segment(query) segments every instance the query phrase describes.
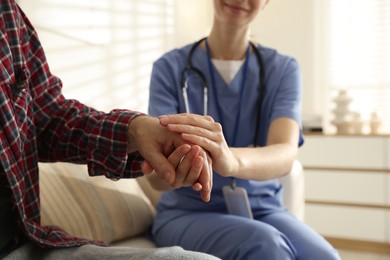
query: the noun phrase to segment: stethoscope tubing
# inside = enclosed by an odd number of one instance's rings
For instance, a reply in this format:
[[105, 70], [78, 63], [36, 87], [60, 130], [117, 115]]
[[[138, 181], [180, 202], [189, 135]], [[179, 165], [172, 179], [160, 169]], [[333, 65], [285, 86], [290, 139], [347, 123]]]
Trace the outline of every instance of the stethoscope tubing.
[[203, 115], [207, 115], [208, 111], [207, 107], [208, 101], [208, 82], [206, 78], [200, 69], [197, 68], [192, 65], [192, 57], [194, 52], [201, 42], [207, 38], [202, 38], [193, 45], [189, 53], [186, 67], [182, 70], [181, 75], [181, 84], [186, 113], [191, 113], [189, 106], [188, 91], [187, 93], [188, 87], [188, 79], [186, 79], [185, 74], [185, 73], [189, 71], [193, 71], [201, 78], [203, 85]]

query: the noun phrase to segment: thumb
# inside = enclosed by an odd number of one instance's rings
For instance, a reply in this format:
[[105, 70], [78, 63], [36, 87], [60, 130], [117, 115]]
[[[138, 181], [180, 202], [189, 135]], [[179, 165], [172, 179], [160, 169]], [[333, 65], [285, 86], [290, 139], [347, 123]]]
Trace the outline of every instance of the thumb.
[[146, 175], [152, 173], [154, 169], [153, 168], [149, 162], [145, 160], [146, 161], [143, 161], [141, 165], [141, 169], [144, 175], [145, 173]]
[[175, 170], [172, 165], [168, 160], [166, 157], [161, 154], [158, 153], [153, 156], [148, 158], [148, 161], [144, 161], [144, 162], [141, 166], [143, 172], [145, 169], [146, 174], [149, 173], [154, 170], [161, 177], [167, 182], [170, 184], [174, 183], [175, 177]]

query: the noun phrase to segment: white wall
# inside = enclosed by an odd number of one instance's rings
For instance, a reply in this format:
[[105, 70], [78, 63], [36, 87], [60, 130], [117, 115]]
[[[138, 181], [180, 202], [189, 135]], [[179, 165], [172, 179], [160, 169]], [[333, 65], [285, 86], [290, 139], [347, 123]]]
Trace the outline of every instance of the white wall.
[[315, 62], [316, 57], [315, 46], [315, 0], [270, 0], [269, 4], [258, 16], [252, 25], [252, 34], [254, 40], [267, 46], [275, 48], [282, 53], [290, 55], [296, 58], [301, 68], [303, 80], [303, 114], [321, 113], [323, 100], [319, 100], [315, 97], [322, 96], [317, 94], [319, 91], [316, 83]]
[[37, 30], [48, 60], [52, 73], [62, 79], [63, 85], [63, 93], [66, 98], [75, 98], [86, 104], [105, 111], [115, 108], [126, 108], [147, 113], [149, 93], [150, 76], [153, 62], [169, 49], [173, 48], [174, 36], [174, 0], [151, 0], [147, 1], [141, 0], [66, 0], [23, 0], [19, 3]]
[[175, 16], [176, 22], [175, 26], [176, 34], [176, 39], [175, 46], [179, 47], [184, 45], [195, 41], [203, 37], [207, 36], [210, 31], [212, 23], [213, 8], [212, 4], [212, 0], [176, 0], [176, 11]]

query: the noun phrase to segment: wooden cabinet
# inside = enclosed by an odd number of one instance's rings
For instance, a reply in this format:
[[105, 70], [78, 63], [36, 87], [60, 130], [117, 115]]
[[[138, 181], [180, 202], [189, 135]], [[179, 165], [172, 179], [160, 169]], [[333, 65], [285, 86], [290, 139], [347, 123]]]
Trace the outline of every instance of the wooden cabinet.
[[300, 149], [298, 158], [302, 163], [305, 171], [306, 203], [306, 211], [305, 222], [323, 235], [332, 243], [355, 249], [363, 246], [367, 250], [383, 252], [390, 252], [390, 136], [339, 136], [305, 135], [305, 143]]
[[388, 148], [386, 142], [387, 138], [381, 137], [330, 136], [311, 136], [306, 135], [304, 144], [300, 150], [300, 158], [305, 166], [310, 167], [318, 167], [327, 168], [325, 167], [348, 169], [348, 168], [379, 169], [384, 169], [386, 166], [385, 153]]

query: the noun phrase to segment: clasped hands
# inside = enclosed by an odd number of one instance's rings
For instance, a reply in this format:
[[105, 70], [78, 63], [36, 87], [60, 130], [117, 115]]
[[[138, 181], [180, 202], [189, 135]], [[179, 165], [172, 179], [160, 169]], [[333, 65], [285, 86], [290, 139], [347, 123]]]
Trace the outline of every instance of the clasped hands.
[[199, 145], [191, 144], [183, 139], [180, 134], [171, 131], [165, 126], [161, 124], [159, 119], [144, 115], [146, 116], [140, 116], [132, 120], [129, 126], [129, 140], [128, 151], [129, 153], [137, 151], [142, 155], [145, 160], [141, 166], [143, 172], [148, 178], [154, 188], [161, 190], [173, 189], [185, 186], [191, 186], [194, 190], [199, 191], [203, 201], [209, 202], [212, 188], [212, 163], [206, 152]]
[[[185, 113], [181, 114], [164, 115], [157, 118], [146, 116], [141, 116], [135, 119], [130, 125], [130, 140], [134, 140], [136, 148], [145, 159], [142, 165], [142, 172], [147, 175], [158, 175], [159, 181], [149, 179], [153, 187], [161, 190], [178, 188], [185, 186], [192, 186], [194, 190], [199, 191], [203, 201], [209, 201], [212, 188], [212, 180], [213, 168], [221, 175], [226, 177], [231, 175], [237, 168], [235, 159], [224, 138], [221, 125], [208, 116], [203, 116]], [[161, 182], [162, 178], [166, 183]]]

